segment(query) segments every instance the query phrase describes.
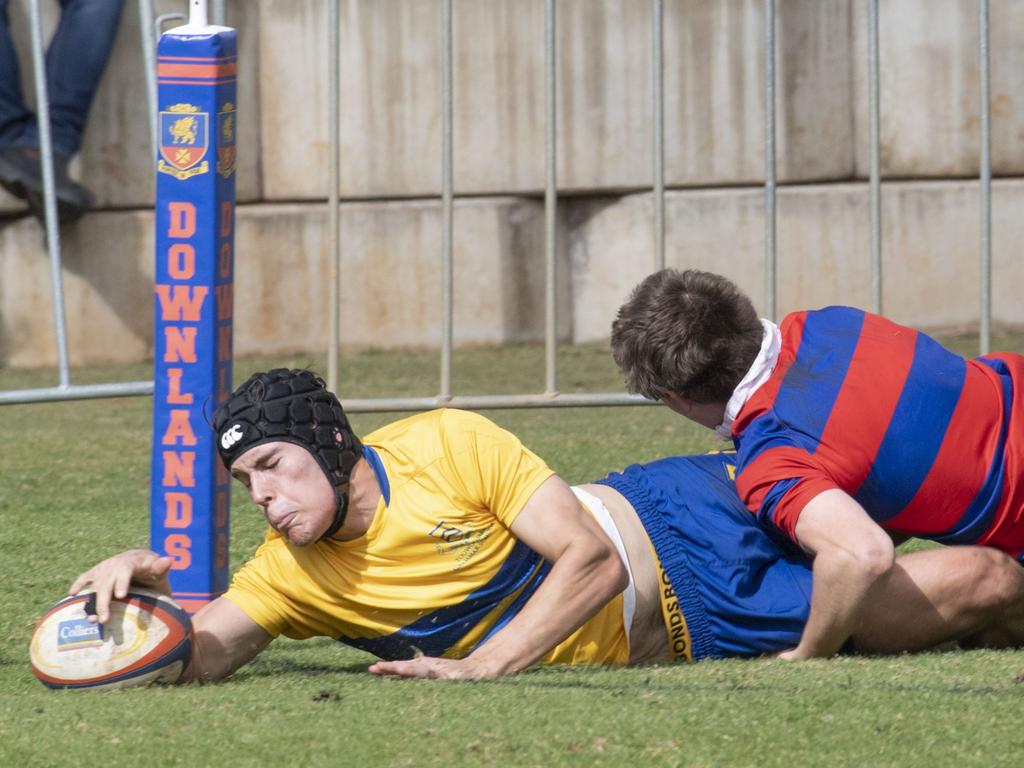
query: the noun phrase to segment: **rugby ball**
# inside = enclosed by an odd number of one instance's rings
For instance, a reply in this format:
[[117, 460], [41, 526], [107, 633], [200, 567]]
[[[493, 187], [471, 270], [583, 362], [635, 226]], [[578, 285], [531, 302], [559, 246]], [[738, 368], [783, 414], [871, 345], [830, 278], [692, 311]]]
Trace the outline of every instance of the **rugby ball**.
[[133, 587], [124, 598], [111, 598], [110, 619], [102, 625], [88, 621], [87, 613], [94, 613], [95, 593], [87, 591], [65, 598], [51, 607], [35, 626], [30, 647], [30, 659], [33, 672], [42, 683], [51, 688], [114, 688], [144, 685], [154, 682], [174, 683], [191, 660], [192, 628], [188, 614], [168, 596], [140, 587]]

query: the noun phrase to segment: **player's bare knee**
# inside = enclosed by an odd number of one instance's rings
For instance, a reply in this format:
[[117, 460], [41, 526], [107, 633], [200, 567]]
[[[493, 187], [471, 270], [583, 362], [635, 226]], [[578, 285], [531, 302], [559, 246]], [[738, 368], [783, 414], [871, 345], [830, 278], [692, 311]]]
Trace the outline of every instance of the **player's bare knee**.
[[861, 570], [868, 576], [874, 579], [880, 579], [891, 573], [895, 560], [894, 548], [887, 536], [881, 536], [875, 541], [865, 545], [853, 553]]

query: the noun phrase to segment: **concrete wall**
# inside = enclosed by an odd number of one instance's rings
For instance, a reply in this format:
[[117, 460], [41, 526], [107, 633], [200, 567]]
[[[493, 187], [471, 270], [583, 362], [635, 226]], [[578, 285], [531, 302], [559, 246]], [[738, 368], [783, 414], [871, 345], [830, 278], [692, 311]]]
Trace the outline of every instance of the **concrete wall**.
[[[341, 177], [345, 339], [359, 345], [436, 345], [440, 339], [441, 9], [440, 0], [341, 0]], [[326, 217], [328, 136], [326, 4], [320, 0], [228, 0], [228, 22], [240, 30], [237, 352], [323, 350], [327, 311]], [[979, 126], [976, 3], [972, 0], [886, 0], [881, 6], [882, 171], [886, 177], [921, 181], [886, 183], [883, 201], [884, 309], [896, 319], [932, 328], [976, 324], [978, 185], [961, 179], [977, 174]], [[456, 215], [455, 341], [469, 343], [540, 339], [543, 330], [544, 0], [454, 0], [454, 179], [460, 199]], [[617, 304], [653, 265], [652, 197], [651, 20], [650, 2], [638, 0], [559, 0], [557, 23], [560, 332], [564, 340], [604, 339]], [[777, 169], [780, 183], [778, 219], [779, 311], [831, 302], [869, 305], [868, 239], [867, 174], [866, 0], [776, 0]], [[664, 22], [665, 156], [668, 262], [725, 272], [762, 301], [764, 133], [764, 21], [762, 0], [666, 0]], [[128, 0], [109, 68], [99, 91], [74, 173], [97, 194], [99, 210], [62, 231], [72, 360], [76, 363], [141, 359], [151, 354], [152, 232], [153, 180], [138, 5]], [[22, 203], [0, 193], [0, 364], [37, 365], [54, 361], [48, 270], [41, 231]], [[1004, 177], [1024, 176], [1024, 109], [1024, 2], [991, 0], [993, 170]], [[1014, 215], [1022, 183], [1011, 178], [996, 185], [994, 246], [996, 322], [1024, 323], [1014, 288], [1021, 276], [1011, 249], [1020, 237]], [[9, 12], [31, 102], [26, 0], [13, 0]], [[56, 0], [43, 0], [47, 35], [58, 17]], [[156, 12], [184, 9], [183, 0], [155, 0]]]
[[[435, 0], [343, 0], [341, 25], [342, 115], [341, 193], [352, 198], [437, 194], [441, 183], [441, 4]], [[665, 3], [665, 63], [666, 182], [675, 185], [722, 184], [763, 180], [763, 1], [733, 0], [723, 3], [679, 0]], [[652, 184], [651, 4], [634, 0], [563, 0], [557, 4], [558, 179], [561, 189], [580, 191], [644, 187]], [[531, 192], [544, 187], [544, 0], [454, 0], [454, 104], [455, 186], [464, 193]], [[846, 178], [853, 170], [849, 0], [781, 0], [778, 24], [778, 166], [780, 178], [792, 180]], [[264, 0], [260, 17], [264, 191], [268, 199], [310, 198], [326, 194], [328, 143], [324, 87], [327, 55], [325, 4], [316, 0]], [[304, 141], [295, 142], [295, 126], [302, 126]]]
[[[886, 183], [882, 199], [883, 312], [898, 322], [933, 329], [961, 329], [977, 322], [979, 273], [979, 211], [977, 182], [966, 181]], [[779, 316], [791, 311], [839, 303], [867, 307], [871, 306], [869, 209], [865, 184], [804, 185], [779, 191], [777, 227], [778, 267], [777, 295]], [[581, 341], [606, 340], [614, 314], [633, 286], [651, 271], [654, 251], [651, 194], [636, 194], [620, 198], [582, 202], [570, 213], [574, 340]], [[760, 311], [765, 308], [763, 192], [755, 189], [672, 191], [666, 198], [666, 246], [668, 267], [707, 269], [730, 277], [751, 296]], [[1018, 212], [1024, 201], [1024, 180], [996, 181], [993, 191], [993, 316], [997, 324], [1024, 325], [1024, 303], [1018, 298], [1024, 279], [1024, 263], [1014, 250], [1024, 236], [1024, 224]]]
[[[436, 346], [441, 335], [441, 209], [434, 200], [380, 203], [351, 203], [341, 206], [342, 286], [341, 322], [346, 343], [364, 346]], [[235, 354], [244, 355], [324, 349], [329, 315], [327, 213], [322, 205], [278, 204], [240, 206], [236, 221]], [[536, 341], [544, 337], [543, 205], [536, 201], [507, 197], [460, 200], [454, 210], [454, 339], [458, 344]], [[63, 276], [71, 363], [128, 362], [152, 357], [153, 214], [149, 211], [96, 212], [65, 231]], [[23, 218], [0, 231], [0, 359], [15, 367], [54, 364], [57, 358], [50, 295], [49, 262], [44, 258], [41, 232], [33, 219]], [[567, 252], [563, 242], [558, 293], [560, 339], [569, 341], [571, 320]]]
[[[980, 107], [978, 3], [965, 0], [902, 0], [879, 3], [880, 118], [881, 174], [896, 177], [978, 176], [980, 149]], [[1024, 170], [1024, 35], [1024, 4], [1016, 0], [990, 0], [990, 90], [992, 133], [992, 170], [997, 175], [1020, 175]], [[868, 175], [867, 0], [853, 0], [854, 82], [857, 175]]]

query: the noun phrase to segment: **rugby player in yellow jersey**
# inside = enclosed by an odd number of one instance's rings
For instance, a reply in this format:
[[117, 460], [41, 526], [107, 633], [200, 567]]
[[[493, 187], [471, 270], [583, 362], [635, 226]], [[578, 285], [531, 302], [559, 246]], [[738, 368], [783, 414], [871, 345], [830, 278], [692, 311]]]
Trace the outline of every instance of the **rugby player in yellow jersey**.
[[[594, 484], [571, 488], [511, 434], [479, 415], [448, 409], [419, 414], [381, 428], [361, 441], [352, 433], [336, 397], [310, 372], [279, 369], [252, 376], [213, 417], [221, 458], [243, 485], [271, 525], [264, 542], [236, 574], [228, 591], [196, 614], [193, 660], [180, 681], [221, 679], [252, 659], [278, 635], [300, 638], [326, 635], [379, 656], [370, 673], [437, 678], [488, 678], [513, 673], [536, 663], [640, 663], [781, 652], [798, 642], [809, 609], [812, 568], [806, 555], [771, 540], [749, 517], [734, 491], [729, 455], [672, 458], [627, 468]], [[964, 547], [906, 554], [850, 643], [863, 653], [916, 650], [954, 639], [980, 644], [1017, 645], [1024, 634], [1024, 571], [1008, 557], [989, 549]], [[108, 559], [77, 577], [70, 591], [90, 587], [97, 592], [97, 619], [107, 620], [111, 595], [123, 595], [132, 581], [167, 592], [170, 559], [146, 550], [131, 550]]]

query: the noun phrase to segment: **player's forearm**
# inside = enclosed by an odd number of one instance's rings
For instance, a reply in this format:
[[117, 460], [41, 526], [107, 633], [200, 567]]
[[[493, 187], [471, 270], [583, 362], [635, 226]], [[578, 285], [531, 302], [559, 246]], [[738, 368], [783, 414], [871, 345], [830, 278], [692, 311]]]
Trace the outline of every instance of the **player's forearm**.
[[890, 559], [887, 567], [885, 556], [866, 561], [845, 550], [838, 549], [819, 553], [814, 562], [813, 577], [813, 593], [808, 621], [798, 646], [789, 656], [795, 658], [827, 657], [836, 653], [856, 630], [872, 598], [883, 588], [892, 568]]
[[544, 582], [518, 615], [502, 630], [466, 659], [486, 672], [483, 676], [494, 676], [513, 673], [531, 665], [580, 627], [628, 585], [628, 574], [616, 550], [609, 543], [586, 540], [568, 548], [554, 564]]
[[191, 682], [212, 682], [225, 679], [245, 662], [234, 663], [232, 659], [219, 647], [219, 643], [207, 633], [196, 632], [193, 636], [193, 645], [191, 662], [176, 683], [183, 684]]
[[813, 571], [813, 592], [807, 625], [797, 648], [782, 655], [788, 658], [808, 658], [833, 655], [857, 629], [869, 601], [885, 584], [892, 572], [895, 558], [893, 542], [882, 528], [873, 521], [855, 499], [838, 488], [822, 491], [804, 506], [795, 527], [796, 539], [806, 551], [814, 556]]
[[178, 684], [195, 681], [210, 682], [225, 678], [254, 658], [272, 641], [272, 636], [266, 632], [233, 603], [222, 596], [203, 607], [193, 618], [192, 655], [190, 664], [179, 679]]

